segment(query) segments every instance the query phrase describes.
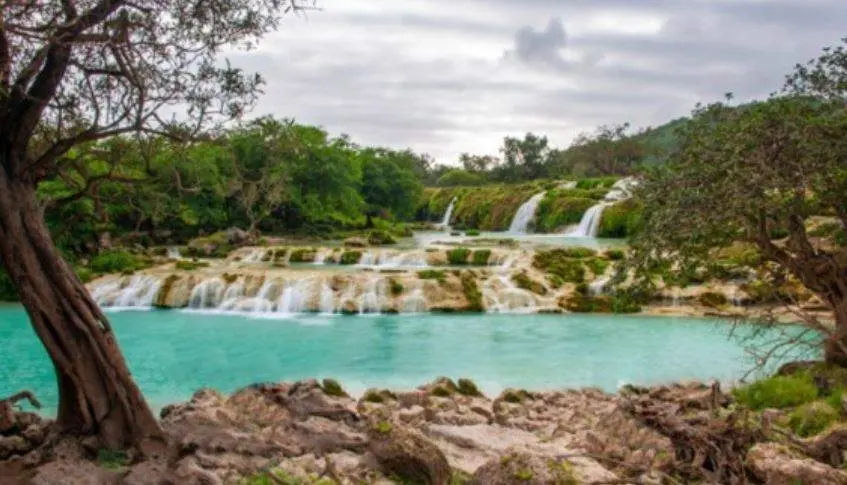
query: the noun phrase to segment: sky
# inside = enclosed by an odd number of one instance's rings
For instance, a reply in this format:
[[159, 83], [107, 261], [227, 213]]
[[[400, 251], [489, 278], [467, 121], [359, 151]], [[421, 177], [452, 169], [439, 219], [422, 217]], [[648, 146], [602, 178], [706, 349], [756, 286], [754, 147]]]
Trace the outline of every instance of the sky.
[[235, 66], [261, 73], [266, 80], [265, 93], [252, 114], [294, 118], [300, 122], [321, 126], [333, 135], [348, 134], [359, 144], [406, 148], [432, 155], [439, 163], [455, 164], [460, 153], [496, 154], [505, 136], [521, 136], [528, 131], [548, 136], [553, 146], [566, 147], [578, 134], [593, 131], [598, 125], [628, 122], [635, 127], [655, 126], [689, 113], [696, 103], [713, 101], [732, 91], [739, 101], [762, 98], [779, 89], [795, 64], [817, 56], [823, 46], [836, 44], [847, 35], [847, 0], [317, 0], [322, 10], [285, 18], [278, 31], [266, 37], [257, 50], [228, 56]]

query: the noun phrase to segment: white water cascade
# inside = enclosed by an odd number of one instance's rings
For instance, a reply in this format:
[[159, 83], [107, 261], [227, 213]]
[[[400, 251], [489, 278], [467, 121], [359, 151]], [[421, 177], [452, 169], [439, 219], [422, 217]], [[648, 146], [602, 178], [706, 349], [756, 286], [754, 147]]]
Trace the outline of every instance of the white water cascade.
[[426, 268], [429, 267], [425, 251], [372, 251], [368, 250], [363, 253], [357, 266], [376, 269]]
[[457, 198], [455, 196], [450, 202], [447, 208], [441, 223], [437, 226], [444, 229], [449, 228], [452, 215]]
[[526, 234], [529, 226], [534, 220], [537, 208], [544, 196], [546, 192], [541, 192], [530, 198], [530, 199], [520, 206], [512, 221], [508, 232], [512, 234]]
[[179, 247], [171, 246], [173, 247], [168, 247], [167, 252], [167, 257], [170, 259], [176, 259], [178, 260], [183, 259], [181, 254], [180, 251]]
[[485, 284], [482, 291], [485, 307], [489, 313], [531, 313], [536, 311], [537, 303], [533, 294], [529, 291], [518, 288], [511, 279], [509, 274], [502, 274], [498, 276], [492, 276]]
[[134, 275], [128, 282], [119, 280], [108, 282], [92, 290], [91, 295], [97, 304], [103, 308], [120, 309], [151, 309], [162, 286], [162, 281], [158, 278], [145, 275]]
[[610, 189], [602, 201], [588, 209], [582, 217], [578, 226], [573, 230], [565, 234], [570, 237], [595, 238], [598, 234], [603, 212], [605, 208], [617, 202], [628, 199], [631, 195], [631, 190], [638, 182], [632, 178], [625, 178], [617, 181]]

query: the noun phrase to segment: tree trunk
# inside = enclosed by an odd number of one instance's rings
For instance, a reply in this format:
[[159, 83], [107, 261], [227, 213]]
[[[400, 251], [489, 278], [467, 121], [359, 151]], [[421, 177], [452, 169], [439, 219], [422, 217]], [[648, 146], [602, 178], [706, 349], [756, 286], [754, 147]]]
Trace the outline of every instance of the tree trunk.
[[59, 389], [59, 407], [56, 425], [61, 433], [96, 437], [100, 446], [112, 449], [139, 447], [164, 438], [161, 429], [130, 374], [109, 323], [82, 283], [56, 249], [38, 207], [35, 190], [32, 184], [11, 178], [0, 163], [0, 259], [15, 285], [35, 331], [53, 362]]
[[832, 364], [847, 368], [847, 298], [839, 302], [835, 302], [833, 305], [835, 316], [835, 326], [833, 334], [827, 338], [824, 346], [826, 362]]

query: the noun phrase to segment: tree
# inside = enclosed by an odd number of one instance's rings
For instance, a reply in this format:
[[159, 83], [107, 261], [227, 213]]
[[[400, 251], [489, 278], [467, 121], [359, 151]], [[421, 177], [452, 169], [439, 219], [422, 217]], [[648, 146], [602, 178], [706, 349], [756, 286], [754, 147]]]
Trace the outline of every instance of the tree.
[[[152, 133], [183, 139], [210, 127], [210, 121], [240, 116], [256, 98], [262, 79], [218, 62], [217, 56], [223, 47], [249, 47], [278, 24], [282, 14], [298, 6], [282, 0], [218, 0], [196, 1], [143, 0], [65, 0], [48, 2], [3, 2], [0, 6], [0, 258], [16, 287], [34, 328], [54, 364], [60, 395], [57, 426], [62, 432], [93, 436], [101, 446], [112, 448], [135, 446], [162, 439], [162, 432], [130, 374], [108, 321], [58, 252], [46, 227], [36, 192], [37, 182], [66, 170], [72, 159], [68, 152], [75, 146], [123, 134]], [[185, 117], [165, 114], [185, 112]]]
[[369, 219], [381, 212], [387, 212], [396, 217], [403, 218], [409, 218], [413, 215], [415, 207], [423, 192], [423, 186], [415, 174], [413, 166], [409, 164], [409, 159], [401, 153], [386, 149], [367, 149], [360, 150], [359, 154], [362, 168], [362, 179], [361, 194], [367, 206], [367, 215]]
[[473, 155], [466, 153], [462, 153], [459, 158], [461, 164], [465, 171], [482, 173], [486, 172], [496, 166], [499, 162], [495, 157], [488, 155]]
[[601, 126], [592, 134], [580, 134], [566, 151], [554, 151], [550, 156], [551, 171], [564, 175], [591, 176], [614, 175], [628, 175], [633, 173], [646, 154], [646, 150], [640, 140], [627, 134], [629, 127], [628, 122], [620, 125]]
[[830, 363], [847, 366], [847, 247], [837, 239], [812, 237], [807, 230], [812, 216], [831, 216], [842, 235], [847, 234], [847, 113], [841, 97], [825, 93], [844, 92], [846, 88], [809, 89], [809, 82], [821, 79], [822, 69], [836, 65], [842, 74], [847, 73], [847, 57], [842, 49], [838, 62], [833, 64], [830, 50], [809, 69], [798, 69], [790, 79], [787, 91], [766, 101], [738, 107], [718, 103], [696, 108], [692, 120], [684, 130], [682, 145], [677, 153], [672, 154], [666, 167], [649, 173], [637, 194], [644, 206], [644, 226], [633, 242], [636, 257], [631, 266], [645, 272], [667, 260], [684, 267], [708, 261], [714, 250], [737, 241], [745, 241], [755, 246], [766, 263], [761, 269], [772, 274], [787, 273], [820, 298], [833, 312], [834, 326], [816, 326], [827, 335], [824, 344], [825, 359]]
[[460, 169], [453, 169], [448, 171], [437, 180], [437, 185], [442, 187], [463, 186], [476, 186], [485, 184], [486, 181], [483, 175], [479, 173]]
[[548, 174], [546, 165], [549, 153], [548, 140], [546, 136], [538, 136], [532, 133], [527, 133], [523, 139], [505, 137], [501, 151], [503, 153], [504, 163], [496, 169], [501, 181], [507, 181], [530, 180], [544, 177]]

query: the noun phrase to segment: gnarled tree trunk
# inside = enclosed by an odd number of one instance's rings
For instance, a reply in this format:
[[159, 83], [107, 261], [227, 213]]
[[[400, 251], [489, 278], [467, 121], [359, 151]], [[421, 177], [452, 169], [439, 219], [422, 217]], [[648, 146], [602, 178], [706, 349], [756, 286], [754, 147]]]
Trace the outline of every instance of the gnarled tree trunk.
[[825, 357], [826, 362], [832, 364], [847, 368], [847, 299], [837, 302], [833, 302], [833, 306], [835, 317], [835, 327], [832, 335], [828, 337], [824, 345]]
[[57, 378], [60, 398], [57, 425], [62, 433], [97, 437], [100, 446], [111, 448], [141, 447], [150, 440], [160, 440], [163, 435], [159, 425], [130, 374], [109, 323], [80, 280], [62, 258], [51, 239], [38, 204], [33, 184], [13, 178], [0, 163], [0, 255], [4, 267], [16, 286], [34, 329], [52, 360]]

